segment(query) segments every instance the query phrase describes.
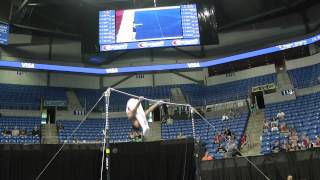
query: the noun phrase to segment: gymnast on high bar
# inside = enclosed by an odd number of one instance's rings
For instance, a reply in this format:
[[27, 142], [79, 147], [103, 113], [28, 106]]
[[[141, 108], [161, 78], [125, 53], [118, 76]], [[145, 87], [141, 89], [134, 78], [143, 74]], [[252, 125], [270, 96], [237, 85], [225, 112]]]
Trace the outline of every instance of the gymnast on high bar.
[[142, 135], [147, 137], [150, 130], [147, 120], [147, 116], [150, 112], [154, 111], [157, 107], [163, 103], [162, 101], [158, 101], [158, 102], [154, 104], [145, 111], [144, 110], [141, 104], [141, 103], [144, 99], [144, 97], [139, 97], [139, 99], [134, 98], [130, 98], [127, 103], [126, 107], [126, 111], [128, 119], [131, 121], [132, 125], [132, 130], [133, 134], [137, 135], [140, 134], [140, 127], [142, 130]]

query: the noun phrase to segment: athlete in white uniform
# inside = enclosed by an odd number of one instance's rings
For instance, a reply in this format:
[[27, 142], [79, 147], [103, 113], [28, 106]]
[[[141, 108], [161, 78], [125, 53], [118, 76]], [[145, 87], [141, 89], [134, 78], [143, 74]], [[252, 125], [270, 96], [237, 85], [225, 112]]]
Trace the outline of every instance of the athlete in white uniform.
[[138, 99], [132, 98], [128, 100], [126, 108], [126, 111], [128, 118], [132, 123], [132, 127], [134, 132], [139, 132], [140, 128], [142, 129], [142, 135], [145, 136], [147, 135], [150, 129], [148, 124], [146, 116], [151, 112], [159, 105], [162, 103], [160, 102], [159, 102], [155, 104], [150, 107], [145, 111], [143, 109], [141, 103], [143, 99], [143, 97], [141, 97]]

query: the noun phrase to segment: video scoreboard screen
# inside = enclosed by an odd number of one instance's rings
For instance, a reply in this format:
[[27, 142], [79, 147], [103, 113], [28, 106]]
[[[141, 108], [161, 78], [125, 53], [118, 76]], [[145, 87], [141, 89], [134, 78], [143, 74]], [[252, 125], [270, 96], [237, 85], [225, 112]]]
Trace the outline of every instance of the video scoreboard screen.
[[189, 45], [199, 45], [200, 43], [199, 22], [198, 24], [197, 8], [195, 4], [189, 5], [163, 7], [123, 10], [107, 10], [99, 12], [99, 37], [100, 51], [124, 50], [129, 49], [156, 48], [154, 47], [186, 46]]
[[9, 25], [5, 24], [0, 24], [0, 44], [7, 45], [8, 45], [9, 31]]

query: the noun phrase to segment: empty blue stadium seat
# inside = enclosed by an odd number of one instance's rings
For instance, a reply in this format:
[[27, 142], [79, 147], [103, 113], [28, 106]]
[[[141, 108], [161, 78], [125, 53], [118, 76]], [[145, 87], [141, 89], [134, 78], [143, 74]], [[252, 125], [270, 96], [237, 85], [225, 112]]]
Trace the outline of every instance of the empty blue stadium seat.
[[320, 83], [318, 79], [320, 76], [320, 64], [316, 64], [316, 65], [309, 66], [295, 69], [291, 70], [288, 71], [289, 76], [295, 88], [304, 88], [314, 86], [319, 84]]

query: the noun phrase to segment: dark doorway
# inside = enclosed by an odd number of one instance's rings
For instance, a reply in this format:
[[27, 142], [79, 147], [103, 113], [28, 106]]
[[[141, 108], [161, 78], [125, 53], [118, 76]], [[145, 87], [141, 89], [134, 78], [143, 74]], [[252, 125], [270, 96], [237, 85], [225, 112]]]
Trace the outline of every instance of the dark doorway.
[[54, 124], [55, 123], [56, 113], [56, 107], [48, 107], [47, 110], [47, 123], [50, 124]]
[[285, 59], [278, 59], [276, 60], [275, 61], [275, 66], [279, 68], [281, 68], [285, 67]]
[[161, 121], [161, 111], [159, 105], [153, 112], [153, 121]]
[[255, 94], [255, 98], [257, 102], [257, 104], [259, 108], [260, 109], [264, 109], [265, 107], [264, 99], [263, 94], [263, 92], [261, 91], [256, 93]]

